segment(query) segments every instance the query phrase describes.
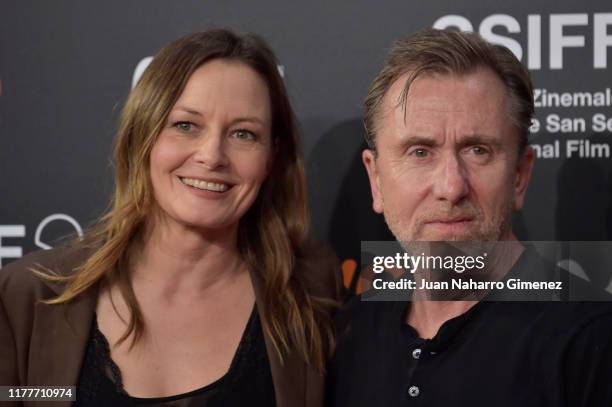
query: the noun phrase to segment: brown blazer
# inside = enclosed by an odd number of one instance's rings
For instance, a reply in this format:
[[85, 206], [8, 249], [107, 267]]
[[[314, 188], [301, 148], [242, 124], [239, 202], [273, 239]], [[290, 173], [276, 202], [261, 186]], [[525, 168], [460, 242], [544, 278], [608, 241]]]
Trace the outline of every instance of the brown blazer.
[[[67, 274], [86, 259], [90, 252], [82, 248], [64, 248], [32, 253], [0, 270], [0, 385], [19, 386], [19, 385], [75, 386], [78, 380], [97, 300], [97, 287], [90, 290], [68, 304], [54, 305], [43, 304], [41, 300], [53, 298], [62, 292], [63, 284], [46, 282], [34, 276], [28, 269], [36, 264], [40, 264], [57, 273]], [[268, 337], [264, 332], [278, 407], [317, 407], [323, 405], [324, 379], [322, 375], [309, 366], [295, 353], [287, 355], [282, 364]], [[339, 273], [334, 255], [328, 250], [316, 255], [323, 260], [316, 276], [309, 276], [308, 281], [313, 295], [337, 299], [340, 295], [337, 284]], [[252, 273], [257, 306], [261, 308], [262, 288], [260, 280]], [[67, 406], [71, 403], [50, 403]], [[25, 402], [25, 407], [37, 404]], [[14, 401], [5, 405], [15, 406]]]

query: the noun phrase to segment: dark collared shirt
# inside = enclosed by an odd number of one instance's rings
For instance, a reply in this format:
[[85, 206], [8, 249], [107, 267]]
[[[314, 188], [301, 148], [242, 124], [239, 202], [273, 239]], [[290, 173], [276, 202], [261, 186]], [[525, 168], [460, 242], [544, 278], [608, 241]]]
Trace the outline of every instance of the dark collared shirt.
[[[467, 312], [444, 323], [432, 339], [422, 339], [405, 321], [409, 302], [360, 302], [358, 298], [338, 318], [339, 331], [338, 348], [329, 369], [328, 405], [333, 407], [384, 406], [525, 406], [612, 406], [612, 305], [608, 302], [479, 302]], [[515, 267], [524, 267], [528, 256], [524, 254]]]

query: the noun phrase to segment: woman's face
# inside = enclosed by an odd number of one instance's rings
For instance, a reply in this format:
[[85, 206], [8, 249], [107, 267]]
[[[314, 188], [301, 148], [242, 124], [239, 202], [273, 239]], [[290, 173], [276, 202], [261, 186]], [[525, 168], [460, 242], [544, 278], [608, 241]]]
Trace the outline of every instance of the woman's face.
[[272, 150], [270, 97], [266, 83], [253, 69], [239, 62], [217, 59], [206, 63], [194, 71], [168, 117], [153, 147], [150, 158], [150, 172], [155, 199], [165, 221], [174, 222], [188, 227], [206, 230], [232, 229], [253, 203], [270, 167]]

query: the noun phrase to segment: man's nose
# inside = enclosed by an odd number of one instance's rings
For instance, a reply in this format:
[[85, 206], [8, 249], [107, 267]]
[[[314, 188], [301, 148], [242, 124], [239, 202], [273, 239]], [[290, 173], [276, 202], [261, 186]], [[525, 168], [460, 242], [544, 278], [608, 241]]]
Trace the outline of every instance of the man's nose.
[[226, 151], [225, 139], [222, 133], [218, 131], [210, 131], [205, 134], [201, 135], [197, 148], [194, 154], [194, 159], [200, 164], [204, 165], [207, 169], [212, 170], [228, 165], [228, 159], [225, 149]]
[[439, 161], [439, 168], [435, 171], [433, 183], [433, 192], [436, 199], [447, 201], [451, 204], [456, 204], [468, 195], [470, 186], [467, 172], [465, 167], [458, 156], [455, 154], [450, 154]]

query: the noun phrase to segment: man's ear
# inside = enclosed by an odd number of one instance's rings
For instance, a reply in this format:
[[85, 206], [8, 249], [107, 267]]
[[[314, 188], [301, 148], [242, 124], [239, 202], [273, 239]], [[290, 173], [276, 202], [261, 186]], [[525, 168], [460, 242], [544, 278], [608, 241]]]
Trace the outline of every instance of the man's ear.
[[377, 165], [376, 160], [376, 153], [369, 149], [365, 149], [362, 153], [362, 160], [366, 169], [368, 176], [370, 184], [373, 201], [373, 210], [377, 213], [382, 214], [384, 209], [384, 203], [382, 198], [382, 194], [380, 189]]
[[534, 152], [531, 146], [526, 146], [517, 164], [516, 174], [514, 186], [514, 210], [520, 210], [523, 206], [527, 189], [530, 179], [534, 163]]

